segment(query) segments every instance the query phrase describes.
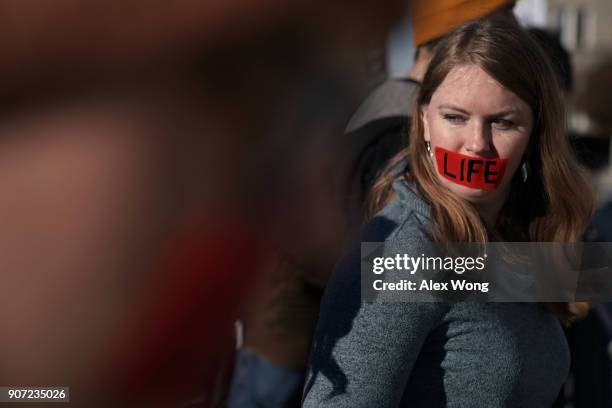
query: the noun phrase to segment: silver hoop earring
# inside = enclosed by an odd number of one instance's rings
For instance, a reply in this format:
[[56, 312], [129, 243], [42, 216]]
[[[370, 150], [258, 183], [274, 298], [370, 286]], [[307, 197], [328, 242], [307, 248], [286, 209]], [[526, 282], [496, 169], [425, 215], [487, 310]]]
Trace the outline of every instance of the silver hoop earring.
[[431, 145], [429, 141], [426, 141], [425, 144], [426, 144], [426, 148], [428, 152], [428, 153], [432, 158], [433, 156], [431, 148]]
[[521, 167], [521, 174], [523, 183], [526, 183], [527, 179], [528, 179], [530, 171], [530, 169], [529, 165], [527, 161], [524, 161]]

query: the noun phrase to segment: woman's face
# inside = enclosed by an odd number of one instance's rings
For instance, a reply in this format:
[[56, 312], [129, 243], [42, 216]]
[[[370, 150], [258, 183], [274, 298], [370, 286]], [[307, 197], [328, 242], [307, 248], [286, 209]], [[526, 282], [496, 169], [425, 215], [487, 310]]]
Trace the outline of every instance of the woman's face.
[[[452, 69], [433, 94], [429, 104], [422, 109], [425, 141], [430, 142], [432, 155], [432, 163], [437, 169], [441, 182], [457, 195], [475, 204], [499, 204], [505, 200], [509, 189], [511, 179], [517, 170], [529, 140], [533, 125], [533, 113], [529, 106], [515, 94], [504, 87], [482, 69], [474, 65], [462, 65]], [[436, 147], [448, 150], [446, 161], [440, 156], [436, 159]], [[471, 170], [474, 183], [469, 187], [466, 182], [459, 183], [459, 179], [466, 180]], [[491, 187], [477, 182], [479, 176], [483, 181], [498, 179]], [[503, 164], [498, 160], [485, 167], [489, 159], [507, 159]], [[501, 166], [505, 166], [503, 173], [499, 171]], [[490, 172], [485, 180], [485, 172]], [[437, 154], [443, 154], [439, 148]]]

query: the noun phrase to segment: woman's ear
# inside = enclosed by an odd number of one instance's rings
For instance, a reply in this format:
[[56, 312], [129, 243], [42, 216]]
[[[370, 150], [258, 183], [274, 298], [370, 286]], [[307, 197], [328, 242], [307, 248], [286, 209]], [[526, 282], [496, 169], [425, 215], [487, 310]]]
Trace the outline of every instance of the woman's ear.
[[423, 126], [423, 133], [424, 141], [429, 142], [430, 142], [430, 138], [429, 125], [427, 117], [428, 109], [428, 105], [423, 105], [420, 110], [420, 113]]

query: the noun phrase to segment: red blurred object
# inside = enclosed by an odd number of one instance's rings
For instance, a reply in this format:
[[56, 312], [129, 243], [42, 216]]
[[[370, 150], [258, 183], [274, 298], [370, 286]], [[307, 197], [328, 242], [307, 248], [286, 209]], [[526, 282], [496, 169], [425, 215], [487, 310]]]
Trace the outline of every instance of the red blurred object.
[[234, 339], [233, 334], [233, 325], [240, 307], [253, 283], [258, 265], [264, 257], [260, 243], [246, 225], [231, 217], [217, 217], [214, 222], [200, 218], [194, 218], [171, 240], [167, 253], [162, 256], [161, 273], [151, 275], [160, 277], [156, 285], [157, 291], [150, 298], [142, 313], [135, 317], [131, 335], [123, 346], [111, 372], [118, 373], [111, 381], [116, 386], [121, 399], [140, 401], [146, 396], [163, 405], [167, 398], [176, 402], [186, 402], [195, 397], [194, 392], [207, 404], [211, 403], [223, 369], [233, 362]]

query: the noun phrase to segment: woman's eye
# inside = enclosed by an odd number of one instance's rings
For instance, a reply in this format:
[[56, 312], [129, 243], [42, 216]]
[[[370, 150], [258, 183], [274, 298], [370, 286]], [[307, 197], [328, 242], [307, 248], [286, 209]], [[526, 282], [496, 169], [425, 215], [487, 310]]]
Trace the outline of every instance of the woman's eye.
[[444, 114], [443, 117], [446, 120], [454, 124], [457, 124], [462, 123], [465, 121], [465, 117], [455, 114]]
[[491, 121], [493, 122], [492, 123], [496, 125], [497, 128], [504, 130], [511, 129], [515, 127], [515, 125], [512, 121], [504, 119], [495, 119]]

